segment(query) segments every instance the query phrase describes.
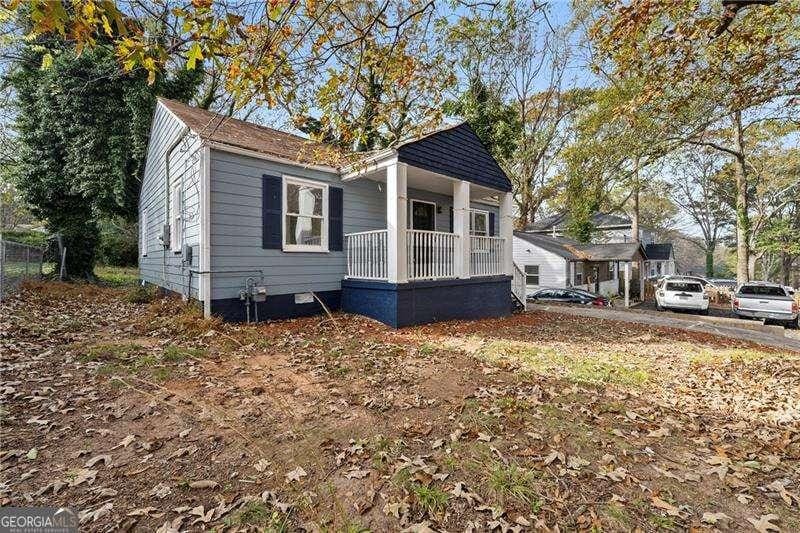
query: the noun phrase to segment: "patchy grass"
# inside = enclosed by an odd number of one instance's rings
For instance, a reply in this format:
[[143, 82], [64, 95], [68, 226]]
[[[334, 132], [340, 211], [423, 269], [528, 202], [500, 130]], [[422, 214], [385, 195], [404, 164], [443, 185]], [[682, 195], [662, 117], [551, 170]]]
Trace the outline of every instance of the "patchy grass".
[[125, 287], [137, 284], [140, 278], [138, 267], [95, 266], [94, 272], [99, 283], [115, 287]]
[[143, 304], [152, 302], [156, 296], [157, 289], [155, 286], [136, 284], [136, 285], [127, 289], [125, 296], [126, 301], [133, 304]]
[[258, 500], [254, 500], [247, 503], [242, 509], [226, 519], [224, 523], [229, 527], [241, 526], [248, 527], [252, 527], [262, 531], [267, 531], [271, 533], [282, 533], [290, 531], [290, 525], [288, 516], [272, 508], [262, 501]]
[[651, 379], [648, 362], [633, 355], [603, 352], [595, 354], [589, 353], [568, 353], [555, 348], [537, 346], [531, 343], [515, 341], [493, 341], [486, 342], [478, 351], [478, 356], [499, 364], [519, 368], [525, 371], [532, 371], [542, 375], [559, 375], [570, 381], [589, 384], [613, 384], [626, 386], [639, 387]]
[[82, 362], [103, 361], [129, 361], [139, 356], [145, 352], [145, 348], [142, 345], [133, 343], [122, 343], [120, 344], [100, 344], [89, 347], [86, 351], [80, 358]]
[[409, 491], [413, 496], [418, 505], [427, 513], [432, 515], [436, 515], [444, 511], [450, 495], [437, 487], [433, 486], [427, 486], [415, 483], [411, 483], [408, 487]]
[[181, 362], [191, 358], [201, 358], [207, 355], [207, 350], [203, 348], [196, 348], [184, 347], [173, 345], [171, 345], [164, 348], [162, 356], [162, 360], [166, 362]]
[[486, 482], [489, 490], [504, 502], [512, 502], [518, 505], [529, 507], [535, 515], [541, 506], [536, 486], [537, 474], [514, 464], [505, 465], [501, 463], [490, 467], [490, 473]]
[[501, 421], [497, 413], [491, 412], [483, 407], [478, 400], [470, 399], [464, 402], [459, 420], [462, 425], [469, 430], [476, 432], [492, 432], [498, 430], [501, 425]]

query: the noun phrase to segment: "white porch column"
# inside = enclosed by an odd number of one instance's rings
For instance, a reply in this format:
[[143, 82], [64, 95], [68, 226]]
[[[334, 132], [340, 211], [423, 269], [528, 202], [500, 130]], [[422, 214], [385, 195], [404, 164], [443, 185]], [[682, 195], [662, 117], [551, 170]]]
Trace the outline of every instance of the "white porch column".
[[456, 276], [460, 278], [470, 278], [470, 232], [469, 228], [470, 218], [470, 183], [464, 180], [454, 181], [453, 190], [453, 232], [458, 236], [456, 240], [456, 255], [454, 264]]
[[624, 268], [624, 302], [626, 308], [630, 306], [630, 290], [631, 268], [631, 262], [626, 260]]
[[499, 210], [499, 236], [504, 239], [503, 248], [503, 256], [504, 273], [507, 275], [513, 275], [513, 202], [511, 191], [501, 195]]
[[637, 263], [638, 267], [639, 283], [639, 302], [643, 302], [644, 300], [645, 278], [646, 274], [643, 263], [641, 261]]
[[407, 178], [407, 165], [396, 161], [387, 167], [386, 171], [387, 209], [387, 226], [388, 232], [387, 247], [388, 279], [389, 283], [404, 283], [408, 281], [407, 274]]

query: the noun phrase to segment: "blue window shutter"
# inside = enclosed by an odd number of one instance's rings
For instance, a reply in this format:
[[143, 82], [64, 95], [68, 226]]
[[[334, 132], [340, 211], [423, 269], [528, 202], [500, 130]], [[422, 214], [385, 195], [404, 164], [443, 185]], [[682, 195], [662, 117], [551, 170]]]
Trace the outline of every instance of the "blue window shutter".
[[263, 175], [262, 180], [262, 248], [267, 249], [282, 249], [282, 178], [278, 176]]
[[495, 213], [493, 212], [489, 212], [489, 225], [488, 232], [489, 236], [495, 236], [496, 232], [495, 229]]
[[328, 197], [329, 205], [329, 227], [328, 246], [330, 251], [343, 251], [343, 189], [336, 187], [329, 187]]
[[454, 211], [452, 206], [450, 206], [449, 211], [449, 231], [451, 234], [454, 230]]

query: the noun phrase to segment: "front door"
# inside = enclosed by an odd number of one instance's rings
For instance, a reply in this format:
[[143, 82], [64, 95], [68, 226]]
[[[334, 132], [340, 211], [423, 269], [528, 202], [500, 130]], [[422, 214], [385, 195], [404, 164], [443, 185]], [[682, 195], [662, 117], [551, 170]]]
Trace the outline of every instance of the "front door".
[[436, 207], [434, 203], [412, 200], [412, 229], [417, 230], [435, 231], [435, 213]]

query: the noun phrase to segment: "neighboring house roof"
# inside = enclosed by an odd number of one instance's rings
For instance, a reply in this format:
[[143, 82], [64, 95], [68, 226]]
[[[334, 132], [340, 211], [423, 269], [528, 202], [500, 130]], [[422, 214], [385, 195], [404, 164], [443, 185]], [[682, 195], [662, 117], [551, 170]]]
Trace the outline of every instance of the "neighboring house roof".
[[[626, 228], [631, 226], [631, 219], [626, 215], [622, 215], [611, 213], [606, 213], [596, 212], [591, 217], [591, 221], [594, 226], [598, 228], [624, 227]], [[558, 230], [566, 229], [570, 220], [570, 214], [567, 212], [563, 212], [545, 218], [531, 227], [528, 231], [543, 232], [550, 231], [554, 228]]]
[[415, 139], [403, 142], [396, 147], [398, 160], [416, 167], [467, 181], [501, 191], [511, 191], [512, 187], [508, 177], [471, 127], [465, 122], [460, 124], [439, 130]]
[[642, 246], [638, 243], [582, 244], [572, 240], [561, 237], [554, 237], [528, 232], [515, 231], [514, 236], [543, 249], [566, 259], [578, 261], [627, 261], [635, 259], [638, 253], [642, 253]]
[[556, 237], [549, 237], [544, 235], [527, 232], [515, 231], [514, 236], [519, 238], [544, 250], [550, 252], [566, 259], [578, 260], [578, 256], [565, 247], [569, 245], [577, 244], [577, 242], [562, 238]]
[[580, 245], [577, 247], [579, 257], [586, 260], [593, 261], [607, 261], [632, 260], [636, 258], [637, 253], [640, 253], [642, 249], [640, 243], [609, 243], [605, 244], [592, 244]]
[[645, 255], [648, 260], [669, 260], [673, 258], [673, 247], [672, 243], [662, 243], [660, 244], [648, 244], [645, 248]]
[[303, 137], [233, 118], [228, 117], [176, 101], [159, 97], [158, 101], [200, 137], [205, 140], [252, 151], [297, 163], [337, 166], [342, 154], [336, 149], [328, 145], [317, 143]]

